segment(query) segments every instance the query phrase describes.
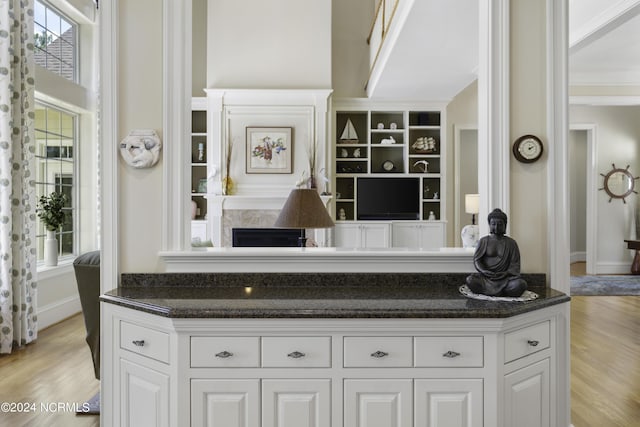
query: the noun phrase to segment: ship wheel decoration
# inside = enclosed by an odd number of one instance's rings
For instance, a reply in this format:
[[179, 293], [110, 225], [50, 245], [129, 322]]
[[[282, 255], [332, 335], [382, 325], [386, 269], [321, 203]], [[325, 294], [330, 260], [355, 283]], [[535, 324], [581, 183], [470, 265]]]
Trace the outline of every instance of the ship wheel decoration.
[[634, 177], [629, 170], [629, 165], [624, 169], [618, 168], [612, 163], [612, 169], [606, 174], [599, 174], [604, 177], [604, 186], [598, 190], [604, 190], [610, 198], [609, 199], [609, 203], [613, 198], [620, 199], [626, 204], [625, 198], [629, 196], [633, 193], [638, 194], [638, 192], [634, 190], [635, 184], [635, 180], [639, 179], [640, 177]]

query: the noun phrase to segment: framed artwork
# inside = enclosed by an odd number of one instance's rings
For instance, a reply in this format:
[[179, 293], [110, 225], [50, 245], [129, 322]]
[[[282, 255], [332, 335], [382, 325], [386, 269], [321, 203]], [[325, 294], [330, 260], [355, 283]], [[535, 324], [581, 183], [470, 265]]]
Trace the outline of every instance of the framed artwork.
[[246, 127], [246, 142], [247, 146], [246, 155], [246, 173], [288, 174], [292, 173], [292, 127]]

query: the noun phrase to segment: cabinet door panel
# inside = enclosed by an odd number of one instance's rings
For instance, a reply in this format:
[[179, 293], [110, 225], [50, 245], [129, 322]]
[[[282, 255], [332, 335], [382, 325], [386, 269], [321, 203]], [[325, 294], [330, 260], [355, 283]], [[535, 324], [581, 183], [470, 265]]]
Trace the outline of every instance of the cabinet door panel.
[[247, 380], [191, 380], [191, 419], [192, 426], [223, 427], [259, 427], [259, 380], [255, 379]]
[[481, 427], [483, 423], [483, 402], [482, 398], [483, 384], [482, 379], [451, 379], [445, 380], [435, 379], [415, 380], [414, 408], [415, 407], [416, 426], [425, 427]]
[[352, 248], [360, 247], [360, 235], [361, 233], [359, 224], [342, 223], [344, 224], [336, 224], [334, 234], [334, 243], [335, 247], [339, 247]]
[[124, 427], [167, 427], [169, 418], [169, 379], [167, 375], [144, 367], [123, 359], [120, 363], [120, 419], [120, 425]]
[[312, 380], [308, 379], [292, 380], [272, 379], [274, 380], [263, 380], [262, 388], [263, 416], [262, 427], [330, 427], [330, 421], [331, 399], [330, 392], [331, 384], [329, 379]]
[[412, 379], [399, 380], [372, 379], [374, 380], [345, 380], [344, 407], [345, 426], [354, 427], [403, 427], [412, 425]]
[[389, 224], [365, 224], [362, 228], [362, 247], [367, 248], [388, 248], [390, 245], [390, 228]]
[[504, 409], [505, 420], [504, 425], [508, 426], [531, 427], [545, 427], [550, 425], [550, 412], [549, 405], [550, 391], [549, 374], [550, 370], [549, 359], [545, 359], [505, 376], [505, 396]]

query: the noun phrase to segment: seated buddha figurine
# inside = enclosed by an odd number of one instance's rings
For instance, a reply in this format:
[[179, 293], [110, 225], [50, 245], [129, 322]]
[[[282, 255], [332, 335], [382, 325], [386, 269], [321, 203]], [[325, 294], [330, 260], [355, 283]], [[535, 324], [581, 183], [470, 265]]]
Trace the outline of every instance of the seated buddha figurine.
[[510, 297], [520, 297], [528, 287], [526, 281], [520, 277], [520, 255], [518, 246], [515, 240], [505, 235], [507, 220], [506, 214], [499, 209], [494, 209], [488, 216], [490, 234], [481, 238], [478, 243], [474, 255], [474, 265], [477, 271], [466, 278], [467, 285], [472, 292], [491, 296]]

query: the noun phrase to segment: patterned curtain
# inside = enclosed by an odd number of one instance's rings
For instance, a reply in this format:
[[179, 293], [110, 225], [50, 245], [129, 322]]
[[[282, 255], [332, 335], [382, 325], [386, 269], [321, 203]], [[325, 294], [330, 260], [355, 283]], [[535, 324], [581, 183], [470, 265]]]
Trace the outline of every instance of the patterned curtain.
[[34, 13], [33, 0], [0, 0], [0, 353], [10, 353], [13, 348], [33, 341], [37, 336], [36, 295], [36, 231], [35, 156], [36, 148], [34, 130]]

